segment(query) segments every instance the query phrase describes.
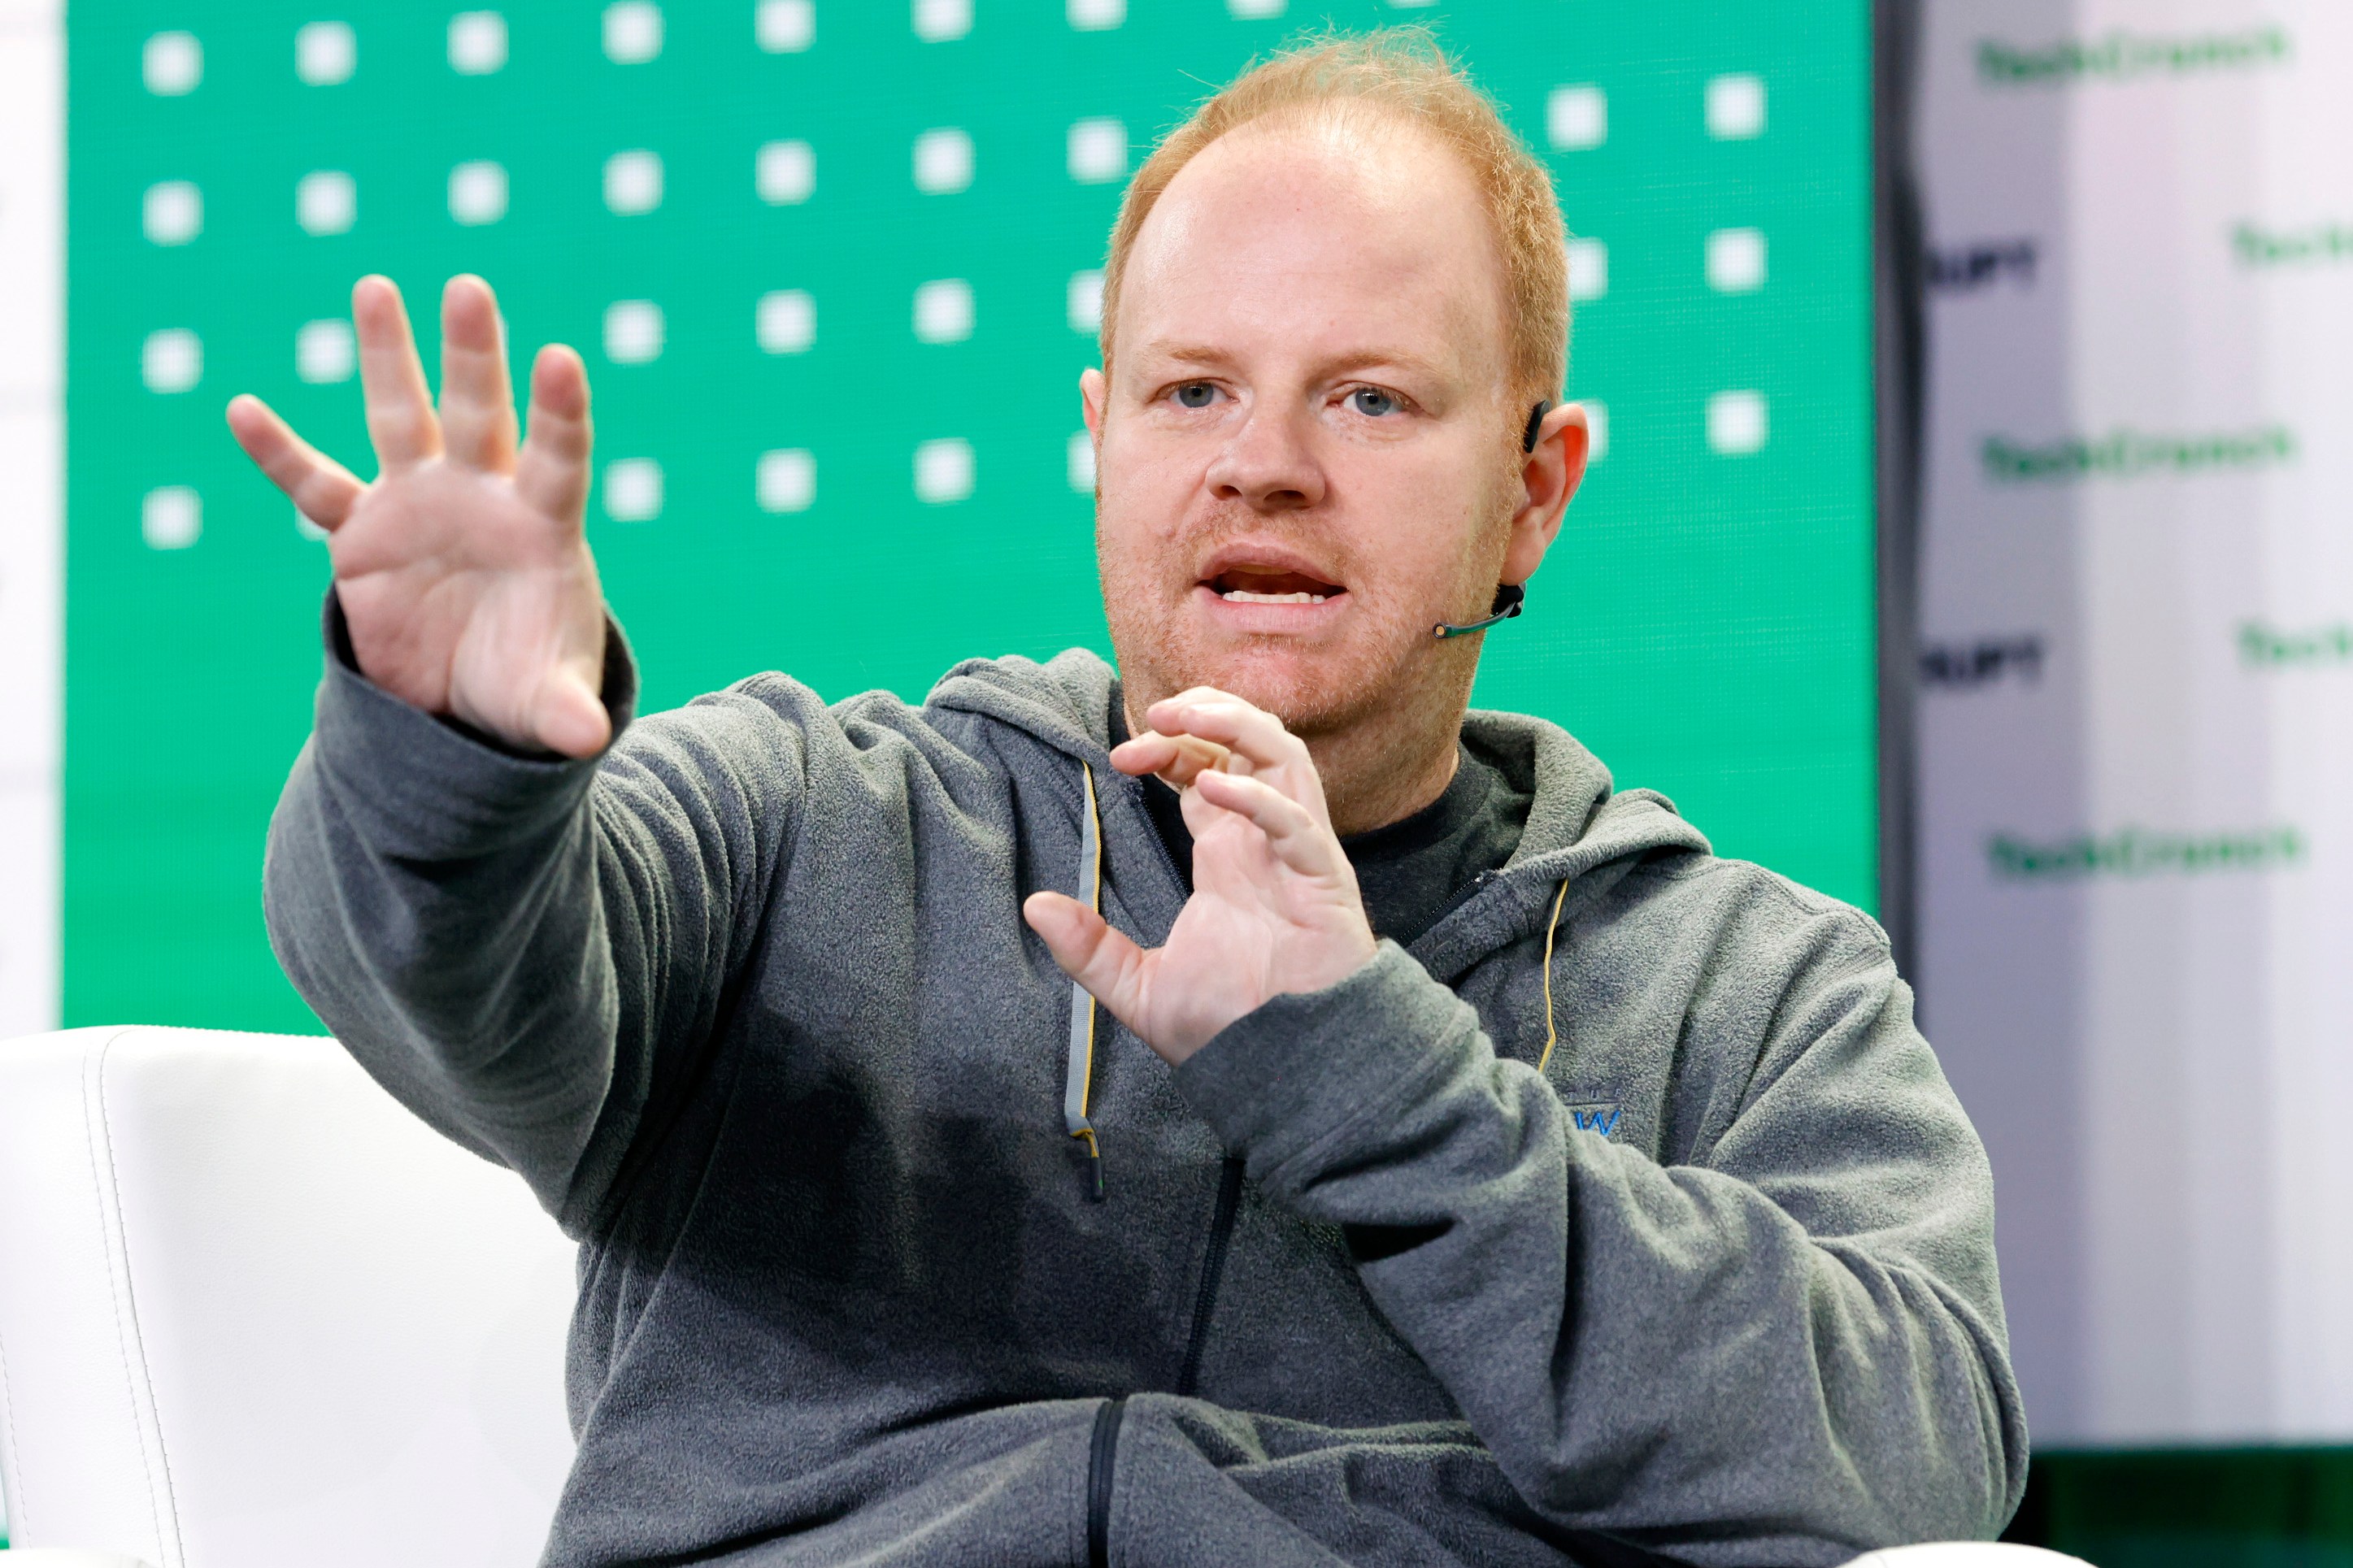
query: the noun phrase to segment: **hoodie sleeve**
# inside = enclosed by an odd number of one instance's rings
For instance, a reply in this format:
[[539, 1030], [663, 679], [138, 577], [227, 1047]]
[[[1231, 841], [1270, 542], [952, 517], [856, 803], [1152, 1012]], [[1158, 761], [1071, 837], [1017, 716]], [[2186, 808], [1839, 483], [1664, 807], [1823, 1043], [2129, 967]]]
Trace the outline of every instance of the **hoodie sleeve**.
[[[1767, 1035], [1715, 1072], [1730, 1110], [1687, 1163], [1663, 1164], [1572, 1122], [1555, 1089], [1527, 1064], [1497, 1057], [1474, 1011], [1392, 943], [1351, 978], [1322, 993], [1279, 997], [1229, 1027], [1177, 1069], [1181, 1089], [1275, 1201], [1342, 1227], [1370, 1297], [1440, 1380], [1527, 1502], [1562, 1528], [1602, 1532], [1694, 1564], [1831, 1563], [1891, 1543], [1994, 1536], [2023, 1489], [2026, 1436], [2008, 1357], [1993, 1253], [1990, 1173], [1981, 1146], [1912, 1020], [1910, 994], [1870, 922], [1841, 910], [1824, 939], [1731, 958], [1732, 983], [1766, 991]], [[1684, 1037], [1659, 1047], [1704, 1058], [1711, 1044]]]
[[804, 738], [797, 726], [765, 704], [733, 693], [632, 726], [636, 673], [617, 627], [609, 626], [604, 693], [617, 739], [603, 758], [581, 762], [518, 756], [391, 696], [357, 672], [332, 595], [326, 611], [329, 650], [311, 735], [295, 764], [271, 822], [264, 873], [264, 905], [273, 949], [296, 988], [361, 1066], [420, 1117], [459, 1143], [522, 1174], [544, 1207], [576, 1236], [594, 1224], [633, 1139], [695, 1075], [727, 982], [749, 949], [798, 804]]

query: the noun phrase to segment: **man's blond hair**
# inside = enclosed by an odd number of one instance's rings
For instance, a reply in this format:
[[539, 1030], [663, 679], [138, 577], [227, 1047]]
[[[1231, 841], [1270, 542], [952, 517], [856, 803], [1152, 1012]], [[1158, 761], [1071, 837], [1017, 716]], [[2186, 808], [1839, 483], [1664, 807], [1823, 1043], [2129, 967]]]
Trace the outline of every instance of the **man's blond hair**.
[[1556, 397], [1564, 385], [1569, 315], [1564, 220], [1547, 172], [1501, 119], [1494, 103], [1455, 67], [1425, 28], [1403, 27], [1309, 41], [1258, 64], [1208, 100], [1157, 145], [1125, 191], [1112, 235], [1104, 275], [1100, 346], [1106, 373], [1112, 364], [1117, 303], [1133, 244], [1154, 206], [1182, 167], [1219, 138], [1264, 118], [1305, 118], [1362, 107], [1429, 133], [1455, 153], [1471, 174], [1489, 213], [1505, 278], [1510, 390], [1526, 399]]

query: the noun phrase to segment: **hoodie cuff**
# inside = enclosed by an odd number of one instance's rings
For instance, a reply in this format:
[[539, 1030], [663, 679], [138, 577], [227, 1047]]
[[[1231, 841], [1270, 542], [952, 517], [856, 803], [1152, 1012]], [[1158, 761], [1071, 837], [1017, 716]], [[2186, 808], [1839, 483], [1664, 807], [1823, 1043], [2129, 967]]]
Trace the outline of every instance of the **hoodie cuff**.
[[1247, 1153], [1251, 1174], [1263, 1182], [1325, 1144], [1359, 1142], [1358, 1129], [1389, 1123], [1383, 1112], [1429, 1091], [1429, 1086], [1472, 1068], [1479, 1052], [1487, 1051], [1477, 1014], [1394, 942], [1383, 940], [1375, 957], [1345, 979], [1320, 992], [1278, 995], [1229, 1026], [1174, 1070], [1176, 1086], [1230, 1151]]
[[[569, 812], [588, 788], [602, 755], [580, 760], [517, 751], [454, 719], [434, 716], [384, 689], [360, 672], [338, 595], [331, 587], [322, 614], [326, 668], [316, 699], [311, 752], [322, 778], [382, 854], [427, 859], [444, 859], [487, 853], [543, 830]], [[620, 628], [607, 615], [602, 695], [616, 741], [633, 715], [638, 686], [635, 666]]]

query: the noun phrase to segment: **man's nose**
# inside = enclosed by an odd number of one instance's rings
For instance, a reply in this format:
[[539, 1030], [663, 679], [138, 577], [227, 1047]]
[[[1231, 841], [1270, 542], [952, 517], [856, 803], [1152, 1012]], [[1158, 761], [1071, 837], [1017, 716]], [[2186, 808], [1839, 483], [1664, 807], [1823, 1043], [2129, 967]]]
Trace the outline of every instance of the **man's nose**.
[[1319, 505], [1325, 493], [1324, 477], [1314, 450], [1312, 424], [1302, 411], [1275, 409], [1261, 402], [1249, 414], [1210, 466], [1205, 479], [1220, 500], [1238, 500], [1260, 511], [1290, 511]]

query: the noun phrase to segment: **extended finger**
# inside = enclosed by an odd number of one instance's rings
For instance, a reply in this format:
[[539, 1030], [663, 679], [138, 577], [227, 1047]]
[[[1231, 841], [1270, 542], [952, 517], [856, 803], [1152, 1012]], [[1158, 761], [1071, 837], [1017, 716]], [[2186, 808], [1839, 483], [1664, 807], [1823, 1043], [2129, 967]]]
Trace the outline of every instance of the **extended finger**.
[[1039, 934], [1063, 972], [1132, 1028], [1137, 1020], [1147, 954], [1086, 905], [1058, 892], [1033, 893], [1023, 904], [1024, 920]]
[[526, 501], [547, 515], [575, 524], [581, 521], [589, 483], [589, 462], [593, 437], [586, 375], [579, 354], [564, 345], [550, 345], [539, 352], [533, 365], [528, 429], [516, 468], [516, 487]]
[[330, 531], [343, 522], [365, 487], [353, 474], [299, 437], [285, 421], [259, 398], [245, 394], [230, 401], [227, 416], [232, 433], [246, 454], [307, 518]]
[[1251, 765], [1242, 771], [1228, 766], [1228, 772], [1254, 772], [1266, 768], [1293, 766], [1309, 762], [1304, 744], [1290, 733], [1276, 717], [1241, 699], [1211, 688], [1197, 688], [1153, 705], [1145, 716], [1155, 731], [1170, 734], [1186, 734], [1225, 746]]
[[1205, 773], [1197, 783], [1197, 792], [1207, 803], [1242, 816], [1260, 828], [1278, 859], [1290, 870], [1310, 877], [1335, 877], [1346, 867], [1346, 858], [1329, 828], [1290, 796], [1258, 779], [1222, 772]]
[[431, 458], [440, 452], [440, 436], [406, 310], [397, 288], [386, 278], [370, 275], [353, 287], [353, 308], [360, 351], [360, 364], [370, 436], [382, 468], [388, 469]]
[[483, 279], [469, 274], [451, 278], [443, 294], [440, 424], [447, 453], [453, 461], [484, 470], [509, 472], [514, 461], [518, 432], [502, 327], [493, 293]]

